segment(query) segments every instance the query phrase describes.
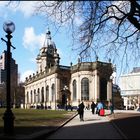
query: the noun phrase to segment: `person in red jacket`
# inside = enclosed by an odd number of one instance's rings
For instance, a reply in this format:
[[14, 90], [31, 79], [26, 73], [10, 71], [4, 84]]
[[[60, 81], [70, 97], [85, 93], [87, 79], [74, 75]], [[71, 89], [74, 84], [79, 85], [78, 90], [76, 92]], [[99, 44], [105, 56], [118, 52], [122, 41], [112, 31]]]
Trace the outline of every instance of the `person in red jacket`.
[[100, 115], [100, 110], [104, 108], [103, 105], [103, 104], [100, 100], [97, 104], [98, 115]]

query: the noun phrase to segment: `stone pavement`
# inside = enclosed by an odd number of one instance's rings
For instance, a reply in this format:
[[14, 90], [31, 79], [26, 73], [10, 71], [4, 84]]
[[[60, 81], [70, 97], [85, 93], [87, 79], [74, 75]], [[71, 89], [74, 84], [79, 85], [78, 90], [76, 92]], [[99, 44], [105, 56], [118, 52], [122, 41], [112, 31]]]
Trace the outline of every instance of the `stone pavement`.
[[[45, 138], [48, 139], [125, 139], [125, 136], [113, 126], [109, 120], [108, 116], [99, 116], [96, 114], [93, 115], [90, 110], [85, 110], [84, 115], [84, 121], [80, 121], [79, 119], [79, 115], [78, 115], [70, 121], [64, 126], [60, 129], [54, 133], [47, 137]], [[106, 114], [106, 115], [110, 113], [107, 109]]]
[[125, 137], [125, 139], [140, 139], [140, 132], [139, 134], [140, 126], [140, 112], [135, 110], [115, 110], [115, 114], [111, 115], [108, 116], [109, 119], [115, 128], [121, 132]]
[[29, 136], [22, 136], [10, 137], [0, 136], [0, 139], [48, 139], [134, 139], [140, 139], [139, 133], [140, 127], [139, 123], [140, 121], [140, 112], [136, 111], [135, 111], [115, 110], [115, 114], [113, 115], [109, 115], [110, 111], [109, 110], [105, 110], [106, 115], [104, 116], [99, 116], [96, 114], [93, 115], [90, 110], [85, 110], [84, 117], [84, 121], [80, 122], [79, 115], [75, 114], [68, 120], [58, 127], [50, 129], [50, 128], [47, 129], [45, 128], [41, 131], [37, 133], [37, 132]]

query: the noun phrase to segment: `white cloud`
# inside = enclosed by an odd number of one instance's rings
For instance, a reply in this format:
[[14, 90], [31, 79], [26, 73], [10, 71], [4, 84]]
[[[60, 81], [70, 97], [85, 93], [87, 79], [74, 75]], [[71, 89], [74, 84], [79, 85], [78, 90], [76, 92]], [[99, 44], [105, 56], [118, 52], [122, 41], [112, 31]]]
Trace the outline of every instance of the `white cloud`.
[[0, 1], [0, 17], [3, 17], [5, 20], [8, 16], [8, 12], [5, 10], [5, 6], [7, 9], [6, 4], [7, 6], [7, 1]]
[[20, 81], [23, 82], [25, 81], [26, 77], [29, 77], [29, 75], [33, 75], [33, 73], [36, 73], [32, 70], [28, 70], [26, 71], [22, 74], [21, 75]]
[[24, 16], [25, 17], [29, 17], [33, 15], [34, 13], [35, 15], [36, 4], [37, 6], [38, 1], [9, 1], [11, 2], [7, 1], [0, 1], [0, 10], [1, 8], [0, 12], [1, 10], [3, 13], [3, 9], [5, 14], [6, 13], [4, 9], [6, 8], [11, 11], [14, 12], [22, 12]]
[[7, 5], [9, 3], [6, 1], [0, 1], [0, 7], [3, 7]]
[[45, 35], [45, 34], [36, 35], [34, 31], [34, 28], [32, 27], [27, 27], [27, 29], [26, 27], [24, 31], [23, 42], [23, 46], [27, 49], [28, 49], [33, 52], [37, 49], [41, 47], [42, 47], [43, 43], [44, 43]]
[[78, 27], [79, 26], [83, 23], [82, 17], [78, 16], [77, 16], [75, 18], [75, 23]]
[[37, 5], [37, 1], [20, 1], [19, 5], [17, 6], [18, 7], [13, 10], [16, 11], [21, 11], [24, 15], [25, 17], [29, 17], [33, 15], [35, 12], [35, 6]]

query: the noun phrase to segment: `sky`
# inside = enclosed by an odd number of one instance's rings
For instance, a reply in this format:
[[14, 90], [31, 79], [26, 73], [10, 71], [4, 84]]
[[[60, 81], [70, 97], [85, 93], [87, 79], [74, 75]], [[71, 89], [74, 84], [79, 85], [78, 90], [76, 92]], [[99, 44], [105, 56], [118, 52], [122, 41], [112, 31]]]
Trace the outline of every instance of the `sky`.
[[[43, 16], [39, 15], [33, 15], [34, 11], [33, 5], [34, 6], [35, 5], [35, 1], [22, 1], [16, 8], [15, 4], [7, 7], [5, 5], [9, 2], [5, 1], [0, 1], [0, 37], [4, 38], [6, 41], [6, 36], [5, 38], [6, 33], [4, 32], [3, 27], [4, 22], [9, 20], [15, 23], [15, 30], [12, 34], [13, 38], [11, 40], [13, 46], [17, 48], [13, 50], [11, 47], [12, 56], [16, 61], [18, 65], [18, 72], [20, 75], [20, 81], [24, 82], [25, 78], [31, 74], [36, 73], [37, 69], [36, 58], [39, 53], [39, 50], [43, 45], [45, 38], [45, 34], [48, 28], [51, 31], [52, 40], [55, 42], [57, 49], [61, 59], [60, 60], [60, 64], [63, 65], [69, 66], [71, 62], [76, 63], [77, 59], [77, 57], [72, 51], [70, 43], [70, 40], [68, 40], [69, 36], [63, 28], [58, 32], [56, 34], [56, 31], [50, 26], [48, 27], [46, 21]], [[7, 49], [5, 42], [0, 41], [0, 53], [1, 55], [3, 51]]]
[[[13, 50], [11, 47], [12, 56], [16, 61], [18, 65], [18, 72], [20, 75], [20, 81], [24, 82], [26, 77], [30, 75], [31, 74], [36, 73], [37, 69], [36, 58], [39, 53], [39, 50], [43, 45], [45, 38], [45, 34], [48, 28], [51, 32], [52, 39], [55, 43], [59, 54], [61, 59], [60, 60], [60, 64], [63, 65], [70, 66], [70, 63], [76, 64], [78, 59], [78, 57], [77, 52], [72, 51], [71, 34], [70, 34], [66, 31], [66, 27], [62, 28], [57, 33], [56, 30], [49, 24], [49, 20], [48, 22], [43, 15], [34, 15], [34, 5], [35, 7], [37, 1], [20, 1], [19, 5], [18, 6], [18, 1], [12, 2], [9, 7], [5, 5], [9, 2], [7, 1], [0, 1], [0, 37], [6, 39], [5, 34], [6, 36], [6, 34], [3, 29], [3, 25], [5, 21], [10, 20], [14, 22], [15, 24], [15, 30], [12, 34], [13, 38], [11, 40], [13, 46], [17, 48]], [[0, 53], [1, 55], [3, 51], [7, 49], [5, 42], [4, 43], [1, 39], [0, 44]], [[119, 65], [120, 62], [116, 63], [116, 64], [118, 76], [119, 77], [121, 73], [120, 74], [121, 69], [121, 65]], [[80, 24], [80, 20], [77, 19], [76, 24]], [[132, 70], [133, 65], [131, 65], [130, 70]]]

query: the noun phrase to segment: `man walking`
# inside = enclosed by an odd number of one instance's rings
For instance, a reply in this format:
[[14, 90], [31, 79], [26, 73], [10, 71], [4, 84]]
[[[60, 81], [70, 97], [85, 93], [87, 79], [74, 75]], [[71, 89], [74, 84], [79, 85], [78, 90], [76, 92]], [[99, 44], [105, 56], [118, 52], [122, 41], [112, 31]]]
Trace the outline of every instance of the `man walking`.
[[78, 112], [80, 119], [80, 121], [84, 121], [83, 116], [84, 118], [84, 110], [85, 106], [83, 102], [79, 104], [78, 107]]
[[92, 114], [94, 114], [96, 105], [94, 102], [94, 100], [91, 105]]

